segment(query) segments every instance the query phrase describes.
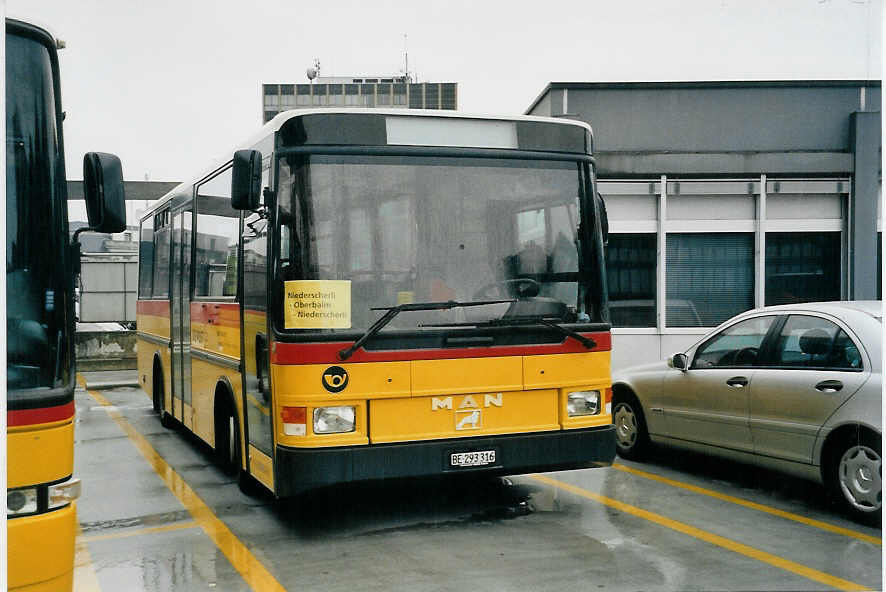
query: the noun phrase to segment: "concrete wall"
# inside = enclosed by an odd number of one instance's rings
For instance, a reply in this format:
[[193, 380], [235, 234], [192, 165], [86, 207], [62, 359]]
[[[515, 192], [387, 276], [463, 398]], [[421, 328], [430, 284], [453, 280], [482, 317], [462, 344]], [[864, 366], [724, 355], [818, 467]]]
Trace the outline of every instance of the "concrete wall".
[[136, 349], [136, 338], [135, 331], [123, 331], [119, 330], [111, 331], [98, 328], [86, 328], [77, 330], [75, 337], [75, 350], [78, 371], [114, 370], [133, 369], [137, 368]]

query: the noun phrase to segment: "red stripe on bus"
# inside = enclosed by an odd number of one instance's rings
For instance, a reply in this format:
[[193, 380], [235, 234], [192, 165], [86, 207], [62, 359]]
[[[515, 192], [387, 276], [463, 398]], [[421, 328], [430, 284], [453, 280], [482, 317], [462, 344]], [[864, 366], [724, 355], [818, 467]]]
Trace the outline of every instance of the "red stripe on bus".
[[[611, 336], [609, 332], [583, 333], [597, 343], [593, 349], [588, 349], [574, 339], [568, 338], [560, 344], [521, 345], [493, 347], [368, 351], [361, 348], [345, 361], [349, 363], [471, 358], [579, 353], [611, 350]], [[339, 351], [351, 346], [354, 342], [310, 343], [282, 343], [278, 342], [273, 345], [270, 361], [275, 364], [289, 365], [342, 363], [338, 356]]]
[[143, 315], [166, 316], [168, 317], [170, 313], [170, 305], [168, 300], [139, 300], [137, 303], [137, 314]]
[[7, 425], [11, 427], [16, 426], [34, 425], [55, 422], [73, 418], [75, 410], [74, 401], [61, 405], [52, 407], [17, 410], [7, 410]]

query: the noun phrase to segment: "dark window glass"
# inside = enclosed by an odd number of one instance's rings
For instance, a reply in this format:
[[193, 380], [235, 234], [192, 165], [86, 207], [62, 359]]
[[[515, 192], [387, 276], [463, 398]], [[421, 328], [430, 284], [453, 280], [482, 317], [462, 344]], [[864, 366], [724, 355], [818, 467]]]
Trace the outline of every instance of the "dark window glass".
[[278, 93], [279, 85], [273, 84], [263, 84], [264, 91], [264, 95], [277, 95]]
[[878, 232], [877, 239], [877, 300], [882, 299], [882, 284], [883, 280], [882, 275], [883, 266], [882, 247], [882, 232]]
[[309, 106], [311, 103], [311, 85], [305, 84], [296, 85], [296, 104], [299, 106]]
[[398, 83], [393, 85], [393, 105], [406, 105], [406, 84]]
[[154, 247], [153, 216], [142, 221], [140, 230], [139, 253], [139, 277], [138, 294], [139, 298], [152, 298], [152, 292], [153, 267], [154, 259]]
[[773, 305], [806, 302], [840, 300], [841, 241], [839, 232], [809, 232], [795, 233], [791, 232], [773, 233], [766, 233], [766, 290], [765, 305]]
[[666, 248], [666, 326], [673, 327], [716, 326], [739, 313], [753, 308], [754, 300], [754, 239], [752, 233], [736, 233], [690, 234], [668, 233]]
[[802, 315], [790, 315], [780, 335], [773, 362], [777, 367], [822, 368], [840, 370], [861, 369], [862, 365], [861, 353], [845, 332], [832, 322], [818, 317]]
[[152, 286], [152, 296], [155, 298], [169, 298], [169, 275], [171, 262], [170, 259], [171, 248], [170, 241], [170, 228], [168, 218], [169, 212], [167, 211], [158, 215], [155, 219], [154, 244], [154, 260]]
[[264, 122], [266, 123], [272, 119], [276, 116], [278, 112], [276, 111], [265, 111], [264, 114]]
[[439, 85], [436, 83], [425, 83], [425, 108], [430, 109], [440, 109], [439, 100]]
[[294, 85], [290, 84], [282, 84], [284, 85], [280, 85], [280, 90], [281, 94], [286, 95], [293, 95], [294, 93]]
[[656, 327], [656, 283], [657, 249], [655, 234], [610, 234], [606, 255], [607, 281], [609, 296], [610, 317], [613, 327]]
[[757, 366], [759, 351], [764, 339], [776, 316], [771, 315], [744, 320], [731, 326], [712, 337], [698, 348], [692, 363], [692, 367], [700, 369], [722, 367], [748, 367]]
[[195, 263], [195, 297], [236, 297], [240, 212], [232, 208], [230, 196], [232, 169], [229, 168], [199, 186], [197, 192], [196, 254]]
[[67, 205], [65, 201], [65, 179], [51, 58], [47, 48], [35, 40], [7, 34], [5, 63], [6, 89], [6, 227], [7, 387], [10, 391], [41, 388], [57, 388], [70, 383], [72, 363], [69, 306], [72, 299], [68, 250]]
[[424, 104], [423, 84], [418, 83], [414, 84], [409, 84], [409, 108], [414, 109], [419, 109], [423, 108]]
[[456, 84], [452, 83], [444, 83], [440, 85], [441, 87], [441, 108], [453, 110], [457, 109], [456, 96]]

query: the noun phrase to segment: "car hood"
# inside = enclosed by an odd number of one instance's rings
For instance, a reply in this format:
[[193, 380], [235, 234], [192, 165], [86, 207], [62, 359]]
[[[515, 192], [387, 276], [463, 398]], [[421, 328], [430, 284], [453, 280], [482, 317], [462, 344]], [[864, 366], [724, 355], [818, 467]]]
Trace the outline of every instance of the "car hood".
[[626, 368], [613, 372], [613, 382], [624, 381], [629, 381], [634, 377], [653, 374], [662, 374], [670, 369], [666, 361], [660, 361]]

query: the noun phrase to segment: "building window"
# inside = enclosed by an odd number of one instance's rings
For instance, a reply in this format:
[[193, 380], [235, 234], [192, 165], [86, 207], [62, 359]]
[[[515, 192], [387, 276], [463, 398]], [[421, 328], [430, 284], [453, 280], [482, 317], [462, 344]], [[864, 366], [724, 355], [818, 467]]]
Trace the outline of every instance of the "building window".
[[275, 84], [264, 84], [263, 87], [263, 94], [267, 96], [270, 95], [278, 95], [279, 85]]
[[272, 119], [276, 116], [278, 112], [276, 111], [265, 111], [264, 114], [264, 122], [266, 123]]
[[409, 100], [409, 109], [421, 109], [424, 105], [424, 90], [423, 92], [424, 85], [420, 83], [415, 83], [413, 84], [409, 84], [408, 88]]
[[440, 84], [441, 90], [440, 109], [446, 109], [453, 110], [457, 109], [456, 84], [452, 83], [444, 83]]
[[361, 90], [362, 100], [361, 105], [368, 107], [375, 107], [375, 84], [361, 84]]
[[315, 84], [313, 87], [313, 105], [318, 106], [326, 106], [328, 103], [327, 88], [327, 84]]
[[407, 104], [406, 99], [406, 84], [399, 83], [393, 85], [393, 104], [396, 106], [404, 106]]
[[236, 297], [237, 277], [237, 263], [240, 228], [240, 212], [231, 207], [230, 196], [232, 169], [229, 168], [198, 187], [196, 200], [197, 208], [195, 278], [196, 283], [195, 296], [202, 297]]
[[384, 83], [377, 86], [377, 101], [379, 106], [387, 106], [391, 105], [391, 84]]
[[439, 88], [437, 83], [425, 83], [425, 109], [440, 109], [439, 100]]
[[713, 327], [739, 313], [754, 308], [754, 233], [667, 233], [666, 245], [666, 327]]
[[280, 93], [283, 95], [294, 95], [294, 85], [290, 84], [282, 84], [284, 85], [280, 85]]
[[343, 85], [341, 84], [328, 84], [329, 104], [331, 106], [341, 106], [344, 104]]
[[656, 273], [657, 247], [655, 234], [610, 234], [606, 254], [607, 280], [609, 295], [610, 316], [613, 327], [656, 327]]
[[839, 232], [768, 232], [766, 236], [765, 283], [765, 305], [774, 305], [801, 302], [839, 300], [841, 279], [841, 240]]
[[296, 105], [301, 106], [309, 106], [311, 103], [311, 86], [306, 84], [300, 84], [296, 86]]

